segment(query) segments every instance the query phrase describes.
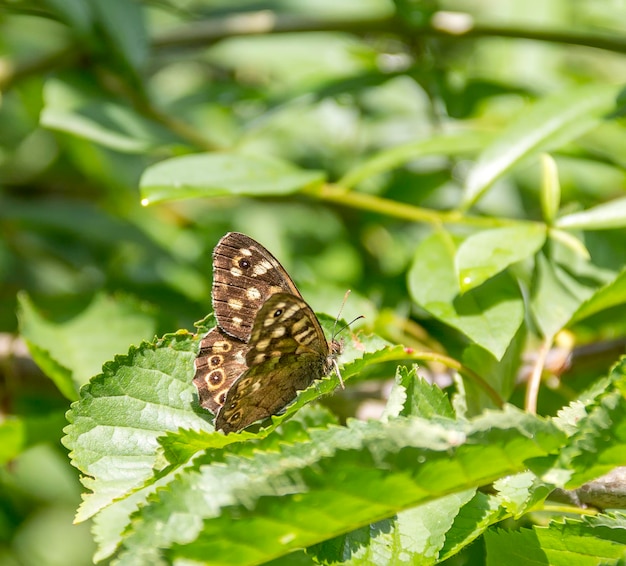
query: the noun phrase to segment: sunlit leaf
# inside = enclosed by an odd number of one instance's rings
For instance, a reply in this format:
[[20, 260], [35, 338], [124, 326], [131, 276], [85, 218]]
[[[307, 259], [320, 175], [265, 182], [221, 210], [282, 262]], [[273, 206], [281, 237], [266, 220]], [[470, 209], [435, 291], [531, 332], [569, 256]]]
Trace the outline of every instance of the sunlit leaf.
[[460, 289], [463, 293], [480, 285], [503, 270], [510, 265], [533, 255], [543, 246], [546, 238], [546, 230], [544, 225], [528, 223], [482, 231], [470, 236], [462, 242], [457, 251], [455, 258], [456, 268], [458, 273]]
[[578, 137], [599, 123], [603, 115], [607, 114], [613, 107], [618, 90], [615, 86], [606, 84], [596, 84], [576, 87], [541, 100], [509, 125], [483, 152], [466, 180], [464, 203], [466, 208], [474, 204], [495, 181], [530, 156], [540, 152], [556, 148]]
[[523, 320], [524, 310], [520, 294], [513, 280], [504, 275], [493, 278], [479, 287], [461, 295], [454, 263], [455, 249], [453, 241], [444, 234], [439, 233], [429, 237], [420, 244], [416, 250], [413, 264], [408, 275], [409, 288], [413, 298], [421, 306], [442, 321], [456, 328], [490, 352], [497, 358], [501, 358]]
[[146, 170], [141, 179], [140, 184], [143, 204], [151, 204], [167, 200], [197, 197], [211, 197], [231, 195], [250, 196], [284, 195], [296, 192], [312, 184], [321, 183], [324, 179], [324, 173], [320, 171], [311, 171], [299, 169], [287, 163], [274, 159], [234, 154], [199, 154], [173, 158], [156, 164]]
[[20, 330], [30, 349], [32, 356], [46, 374], [55, 382], [63, 394], [70, 399], [76, 399], [78, 389], [101, 370], [102, 364], [118, 353], [126, 351], [129, 345], [154, 336], [156, 328], [156, 317], [145, 307], [130, 299], [121, 297], [113, 298], [98, 294], [83, 311], [71, 318], [60, 321], [47, 319], [40, 313], [26, 294], [21, 294], [19, 298], [20, 310]]
[[601, 204], [583, 211], [560, 217], [556, 222], [557, 226], [562, 229], [600, 230], [622, 228], [626, 226], [626, 198], [620, 198], [609, 202]]

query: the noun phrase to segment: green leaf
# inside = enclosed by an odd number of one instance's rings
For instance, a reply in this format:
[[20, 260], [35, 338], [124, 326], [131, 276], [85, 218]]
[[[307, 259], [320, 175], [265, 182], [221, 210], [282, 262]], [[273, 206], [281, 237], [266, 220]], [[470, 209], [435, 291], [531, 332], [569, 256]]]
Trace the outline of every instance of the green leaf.
[[619, 514], [614, 520], [606, 517], [598, 518], [586, 517], [581, 520], [567, 519], [561, 522], [552, 521], [547, 527], [537, 527], [516, 531], [492, 530], [486, 533], [485, 538], [488, 559], [487, 565], [515, 564], [520, 566], [533, 565], [570, 566], [574, 564], [582, 566], [598, 566], [602, 564], [621, 564], [626, 558], [626, 532], [623, 515]]
[[493, 487], [497, 490], [499, 499], [504, 508], [516, 519], [520, 517], [539, 502], [541, 502], [553, 491], [554, 487], [539, 480], [535, 474], [531, 472], [523, 472], [518, 474], [513, 475], [502, 478], [493, 483]]
[[[471, 369], [485, 380], [498, 394], [504, 400], [508, 399], [513, 392], [521, 363], [521, 358], [527, 342], [527, 332], [526, 325], [522, 324], [511, 341], [502, 357], [498, 360], [490, 352], [475, 344], [471, 344], [463, 350], [462, 359], [463, 365]], [[458, 402], [460, 395], [464, 395], [464, 403], [466, 407], [466, 414], [473, 415], [479, 414], [487, 408], [495, 408], [494, 400], [476, 381], [465, 378], [463, 382], [463, 387], [455, 394], [455, 398]]]
[[528, 157], [553, 148], [557, 148], [578, 137], [598, 124], [604, 115], [614, 107], [618, 89], [615, 85], [594, 84], [570, 89], [540, 100], [530, 109], [525, 111], [500, 134], [483, 152], [467, 178], [465, 188], [464, 207], [469, 208], [501, 177]]
[[391, 416], [418, 416], [428, 419], [435, 417], [455, 418], [454, 411], [446, 394], [437, 385], [429, 383], [418, 375], [415, 368], [409, 369], [404, 366], [398, 366], [396, 373], [394, 387], [390, 395], [390, 399], [385, 414]]
[[14, 417], [10, 417], [0, 422], [0, 465], [4, 466], [8, 462], [18, 456], [21, 452], [25, 444], [25, 424], [22, 419]]
[[[196, 431], [213, 430], [211, 413], [197, 407], [197, 393], [192, 383], [193, 364], [201, 337], [213, 324], [214, 316], [210, 315], [198, 324], [198, 334], [193, 336], [184, 331], [166, 336], [154, 344], [143, 343], [138, 347], [131, 347], [128, 354], [105, 364], [102, 372], [81, 390], [80, 400], [73, 404], [67, 416], [71, 424], [66, 429], [65, 445], [72, 450], [72, 462], [86, 477], [83, 483], [94, 492], [87, 496], [78, 514], [78, 520], [84, 520], [130, 491], [152, 483], [152, 468], [165, 469], [166, 459], [175, 466], [186, 463], [191, 456], [190, 447], [218, 448], [269, 435], [276, 427], [290, 418], [306, 403], [333, 392], [338, 385], [338, 378], [334, 375], [315, 382], [311, 387], [299, 393], [297, 399], [281, 414], [264, 423], [259, 435], [246, 431], [226, 436], [220, 433], [203, 438], [202, 445], [192, 431], [181, 438], [173, 437], [163, 443], [165, 454], [157, 451], [157, 437], [181, 427]], [[375, 363], [389, 354], [387, 344], [375, 337], [352, 337], [344, 342], [344, 351], [341, 357], [344, 379], [361, 369], [363, 355], [369, 356], [369, 363]], [[125, 464], [114, 466], [106, 464], [116, 457], [122, 458]], [[323, 325], [329, 321], [322, 317]]]
[[571, 250], [580, 257], [587, 261], [591, 259], [590, 253], [589, 252], [581, 240], [576, 236], [566, 231], [554, 228], [549, 228], [548, 234], [551, 239], [563, 245]]
[[542, 176], [541, 195], [540, 199], [544, 221], [549, 227], [553, 224], [560, 206], [561, 194], [561, 190], [556, 163], [552, 157], [548, 154], [541, 155]]
[[194, 472], [182, 474], [153, 496], [133, 517], [132, 532], [125, 539], [120, 559], [129, 565], [146, 549], [154, 549], [153, 557], [159, 555], [158, 548], [169, 549], [168, 560], [210, 560], [217, 564], [247, 564], [260, 563], [339, 535], [445, 495], [473, 488], [524, 468], [524, 460], [555, 449], [562, 444], [562, 434], [550, 423], [508, 407], [504, 412], [492, 412], [469, 423], [446, 420], [439, 423], [431, 423], [419, 418], [397, 419], [387, 423], [351, 421], [348, 426], [308, 430], [308, 438], [297, 441], [267, 437], [261, 444], [233, 445], [221, 451], [211, 449], [193, 459]]
[[397, 146], [379, 152], [374, 156], [346, 173], [336, 184], [347, 189], [352, 188], [360, 182], [375, 175], [396, 168], [421, 157], [432, 155], [440, 155], [455, 156], [477, 151], [484, 146], [487, 138], [482, 132], [459, 132], [452, 134], [448, 133], [439, 135]]
[[626, 303], [626, 270], [623, 270], [616, 279], [598, 290], [588, 299], [581, 304], [572, 317], [572, 322], [576, 322], [584, 319], [597, 313], [615, 306]]
[[603, 230], [621, 228], [626, 227], [626, 196], [609, 202], [604, 203], [583, 211], [560, 217], [556, 222], [556, 226], [562, 229]]
[[146, 64], [148, 53], [148, 36], [144, 19], [144, 11], [140, 4], [123, 0], [89, 0], [98, 21], [108, 40], [109, 47], [121, 57], [132, 70], [139, 71]]
[[414, 301], [442, 321], [456, 328], [494, 355], [497, 359], [501, 358], [523, 320], [524, 308], [519, 291], [513, 280], [504, 274], [495, 277], [486, 282], [480, 287], [461, 295], [454, 265], [455, 248], [454, 243], [449, 236], [443, 233], [436, 233], [424, 240], [416, 249], [413, 263], [408, 275], [409, 289]]
[[70, 399], [76, 399], [79, 388], [100, 371], [104, 362], [110, 359], [117, 353], [126, 351], [129, 345], [154, 336], [156, 327], [155, 317], [145, 307], [130, 299], [119, 297], [115, 299], [102, 295], [96, 295], [90, 304], [78, 315], [62, 321], [49, 320], [43, 317], [25, 293], [18, 296], [20, 330], [35, 361], [48, 376], [52, 379], [63, 394]]
[[46, 80], [44, 87], [44, 97], [45, 105], [40, 114], [40, 122], [43, 127], [77, 136], [123, 153], [148, 153], [164, 147], [181, 145], [182, 141], [164, 127], [141, 116], [134, 110], [110, 99], [104, 98], [101, 92], [94, 91], [91, 86], [73, 77], [54, 77]]
[[47, 4], [80, 35], [86, 36], [92, 31], [93, 13], [90, 3], [82, 0], [45, 0], [46, 5]]
[[197, 197], [211, 197], [231, 195], [250, 196], [286, 195], [291, 194], [311, 185], [323, 182], [325, 176], [323, 172], [298, 169], [290, 164], [279, 160], [255, 156], [232, 154], [199, 154], [179, 157], [166, 160], [149, 167], [142, 176], [140, 184], [143, 205], [170, 200]]
[[626, 358], [622, 358], [606, 378], [599, 380], [575, 402], [561, 411], [558, 418], [553, 419], [554, 423], [571, 436], [568, 442], [559, 453], [557, 458], [547, 466], [539, 459], [537, 469], [532, 462], [532, 467], [543, 480], [568, 489], [574, 489], [593, 479], [603, 475], [617, 467], [626, 465]]
[[593, 294], [594, 289], [586, 283], [579, 282], [566, 270], [558, 264], [552, 261], [542, 253], [537, 255], [535, 278], [532, 285], [530, 307], [534, 319], [544, 336], [549, 337], [553, 336], [560, 330], [565, 327], [581, 304]]
[[502, 505], [499, 497], [477, 492], [472, 499], [461, 508], [452, 525], [446, 535], [445, 543], [441, 550], [439, 557], [441, 561], [451, 557], [482, 535], [488, 527], [499, 522], [510, 515]]
[[535, 254], [544, 244], [546, 237], [546, 227], [540, 224], [522, 223], [513, 226], [482, 231], [468, 237], [459, 247], [455, 257], [456, 267], [462, 293], [479, 286], [485, 281], [502, 271], [510, 265], [523, 260]]
[[578, 429], [561, 458], [561, 463], [568, 465], [574, 472], [565, 487], [571, 489], [578, 487], [590, 480], [602, 476], [617, 467], [626, 465], [626, 401], [620, 392], [614, 392], [605, 397], [599, 405], [591, 410], [585, 419], [580, 422]]
[[315, 556], [316, 562], [322, 564], [342, 564], [346, 565], [369, 564], [395, 564], [428, 565], [437, 563], [439, 553], [446, 539], [446, 534], [459, 511], [475, 494], [475, 490], [471, 489], [442, 497], [422, 505], [402, 511], [392, 518], [377, 522], [339, 537], [314, 546], [307, 551]]
[[157, 344], [142, 343], [139, 347], [131, 347], [127, 355], [119, 356], [104, 365], [103, 373], [93, 378], [81, 391], [81, 399], [72, 405], [67, 417], [70, 424], [65, 430], [64, 444], [71, 452], [72, 463], [85, 475], [82, 483], [94, 493], [86, 495], [77, 516], [78, 521], [88, 518], [118, 498], [143, 485], [153, 474], [153, 467], [163, 467], [162, 455], [158, 453], [157, 437], [166, 432], [176, 430], [180, 427], [196, 430], [214, 430], [208, 422], [209, 413], [200, 414], [194, 413], [194, 388], [191, 381], [198, 340], [188, 333], [181, 332], [164, 336]]

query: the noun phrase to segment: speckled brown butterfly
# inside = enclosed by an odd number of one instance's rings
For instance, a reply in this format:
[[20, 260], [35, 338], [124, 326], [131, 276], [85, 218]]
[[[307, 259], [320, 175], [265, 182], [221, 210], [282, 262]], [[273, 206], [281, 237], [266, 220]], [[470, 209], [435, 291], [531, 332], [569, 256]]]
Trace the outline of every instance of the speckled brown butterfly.
[[306, 303], [288, 274], [270, 252], [252, 238], [240, 233], [228, 233], [218, 243], [213, 252], [213, 278], [212, 299], [217, 326], [209, 331], [203, 339], [195, 363], [194, 383], [197, 389], [201, 406], [216, 414], [215, 427], [227, 433], [240, 430], [254, 422], [277, 413], [295, 398], [298, 391], [337, 368], [336, 358], [341, 352], [341, 344], [335, 340], [327, 341], [316, 315]]

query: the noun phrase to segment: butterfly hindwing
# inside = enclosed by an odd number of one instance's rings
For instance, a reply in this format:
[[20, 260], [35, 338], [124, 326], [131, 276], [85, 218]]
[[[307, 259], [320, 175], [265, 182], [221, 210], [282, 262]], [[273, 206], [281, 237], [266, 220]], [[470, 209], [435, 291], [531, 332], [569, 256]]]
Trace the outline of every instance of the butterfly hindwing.
[[269, 298], [261, 308], [255, 319], [246, 356], [246, 362], [249, 369], [238, 378], [228, 391], [223, 407], [216, 420], [216, 429], [222, 429], [226, 433], [244, 428], [255, 421], [275, 414], [295, 398], [298, 390], [304, 389], [330, 371], [332, 366], [328, 343], [313, 311], [300, 297], [280, 292]]
[[195, 371], [193, 382], [197, 389], [201, 406], [215, 413], [223, 406], [227, 393], [236, 379], [247, 369], [245, 355], [248, 348], [246, 344], [227, 335], [219, 327], [215, 327], [205, 335], [201, 342], [200, 349], [195, 361]]

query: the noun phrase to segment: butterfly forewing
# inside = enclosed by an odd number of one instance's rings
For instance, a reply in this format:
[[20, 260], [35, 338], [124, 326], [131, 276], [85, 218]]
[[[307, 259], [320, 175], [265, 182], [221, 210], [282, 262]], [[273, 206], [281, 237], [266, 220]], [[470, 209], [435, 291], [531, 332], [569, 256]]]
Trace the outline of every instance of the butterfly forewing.
[[[295, 398], [298, 390], [305, 389], [315, 380], [330, 372], [332, 361], [328, 343], [313, 311], [300, 297], [280, 292], [272, 296], [265, 302], [255, 318], [246, 359], [248, 368], [228, 391], [224, 405], [216, 420], [216, 428], [228, 433], [242, 429], [255, 421], [275, 414]], [[333, 346], [333, 354], [336, 354], [336, 342]]]
[[218, 243], [213, 252], [213, 282], [212, 293], [213, 307], [218, 325], [228, 334], [248, 343], [255, 318], [261, 307], [272, 294], [284, 292], [300, 297], [300, 293], [287, 273], [273, 255], [260, 244], [246, 235], [234, 232], [226, 234]]
[[245, 354], [248, 348], [246, 344], [227, 335], [219, 327], [215, 327], [205, 335], [201, 342], [199, 353], [195, 360], [195, 371], [193, 382], [197, 389], [201, 406], [215, 413], [223, 406], [227, 393], [234, 382], [247, 368]]

